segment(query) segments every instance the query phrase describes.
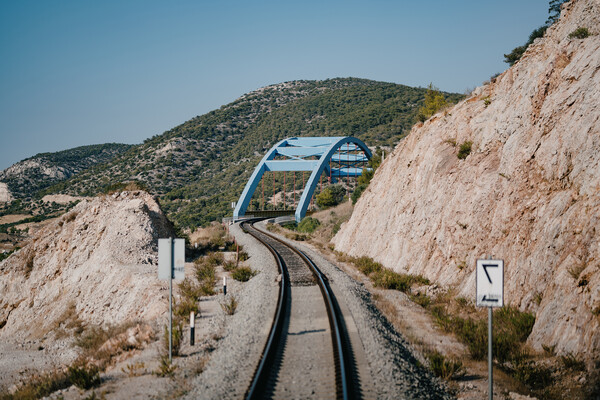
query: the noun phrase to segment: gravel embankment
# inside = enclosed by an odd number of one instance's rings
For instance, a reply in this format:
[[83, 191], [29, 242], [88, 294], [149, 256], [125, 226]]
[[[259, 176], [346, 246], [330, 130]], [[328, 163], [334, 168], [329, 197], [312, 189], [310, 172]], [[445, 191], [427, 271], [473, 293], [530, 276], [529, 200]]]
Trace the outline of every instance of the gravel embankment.
[[372, 385], [378, 399], [450, 399], [454, 398], [446, 389], [441, 380], [435, 377], [428, 371], [419, 365], [413, 351], [408, 343], [393, 327], [375, 306], [368, 291], [362, 283], [357, 282], [318, 253], [300, 243], [291, 241], [279, 236], [284, 240], [305, 252], [337, 288], [335, 294], [339, 302], [344, 302], [350, 311], [357, 327], [366, 355], [373, 381]]
[[[220, 310], [220, 318], [227, 319], [221, 332], [222, 338], [218, 343], [215, 351], [211, 353], [210, 360], [201, 375], [191, 381], [192, 388], [185, 398], [192, 399], [241, 399], [250, 383], [263, 350], [271, 325], [278, 298], [277, 267], [271, 253], [251, 236], [243, 233], [239, 225], [230, 225], [230, 232], [244, 248], [250, 257], [245, 263], [260, 273], [247, 282], [240, 284], [229, 278], [228, 283], [228, 295], [232, 294], [239, 302], [235, 315], [227, 316]], [[218, 321], [213, 322], [218, 325]]]

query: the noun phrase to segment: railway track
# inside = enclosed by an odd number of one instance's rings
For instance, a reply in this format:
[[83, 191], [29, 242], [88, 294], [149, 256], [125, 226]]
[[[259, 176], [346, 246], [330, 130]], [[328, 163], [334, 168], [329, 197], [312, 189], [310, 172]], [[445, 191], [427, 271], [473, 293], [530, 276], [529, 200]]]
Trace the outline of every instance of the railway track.
[[247, 399], [282, 398], [323, 398], [356, 399], [361, 398], [361, 390], [349, 337], [342, 314], [325, 276], [319, 270], [312, 260], [301, 251], [291, 246], [265, 231], [257, 229], [254, 224], [258, 220], [249, 220], [241, 223], [242, 229], [253, 236], [270, 250], [274, 256], [281, 274], [278, 302], [275, 315], [263, 353], [245, 397]]

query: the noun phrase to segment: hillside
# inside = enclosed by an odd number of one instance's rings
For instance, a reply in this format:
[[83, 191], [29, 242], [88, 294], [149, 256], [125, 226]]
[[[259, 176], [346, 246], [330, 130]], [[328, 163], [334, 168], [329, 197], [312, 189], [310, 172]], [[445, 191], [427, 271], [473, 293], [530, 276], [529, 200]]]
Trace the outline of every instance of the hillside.
[[[156, 280], [157, 248], [158, 238], [173, 235], [172, 227], [153, 198], [143, 191], [118, 193], [110, 196], [102, 196], [80, 202], [73, 210], [36, 232], [31, 240], [20, 250], [0, 263], [0, 285], [3, 295], [0, 301], [0, 338], [33, 337], [53, 330], [56, 322], [76, 298], [77, 317], [87, 324], [114, 324], [137, 318], [151, 319], [163, 312], [160, 285]], [[29, 322], [37, 315], [45, 315], [34, 327]], [[150, 288], [154, 291], [152, 296], [145, 292]], [[130, 296], [132, 291], [139, 292], [139, 296]]]
[[[120, 350], [114, 353], [145, 347], [141, 342], [148, 342], [151, 332], [158, 324], [158, 318], [166, 313], [165, 285], [156, 278], [158, 259], [158, 238], [172, 236], [174, 231], [154, 198], [143, 191], [117, 193], [82, 201], [71, 211], [37, 231], [24, 247], [0, 263], [0, 340], [2, 353], [0, 390], [20, 381], [36, 370], [51, 370], [59, 365], [70, 364], [81, 354], [84, 340], [102, 340], [102, 332], [113, 332], [103, 339], [109, 350], [116, 342]], [[25, 347], [33, 342], [39, 344], [34, 351], [28, 352]], [[116, 334], [118, 326], [123, 333], [127, 328], [126, 336]], [[97, 352], [95, 360], [99, 363], [102, 357]]]
[[[508, 304], [535, 313], [536, 319], [527, 343], [538, 352], [547, 349], [565, 356], [572, 354], [587, 361], [600, 359], [600, 168], [600, 37], [597, 30], [600, 25], [600, 5], [594, 0], [574, 0], [565, 5], [559, 22], [550, 27], [543, 38], [535, 41], [516, 64], [451, 109], [436, 115], [423, 124], [416, 126], [379, 168], [370, 186], [360, 199], [349, 222], [343, 226], [334, 239], [335, 248], [354, 255], [367, 255], [395, 270], [424, 276], [472, 302], [475, 296], [475, 260], [490, 255], [505, 260], [504, 294]], [[590, 37], [576, 38], [569, 34], [580, 28], [589, 28]]]
[[[237, 199], [257, 162], [276, 141], [291, 136], [327, 136], [354, 135], [364, 140], [371, 146], [388, 146], [396, 144], [407, 133], [414, 122], [416, 113], [423, 100], [425, 89], [352, 78], [320, 81], [293, 81], [269, 86], [244, 95], [235, 101], [209, 113], [192, 119], [160, 135], [155, 136], [121, 154], [108, 163], [95, 166], [71, 178], [45, 190], [40, 194], [61, 193], [76, 195], [93, 195], [107, 190], [116, 183], [135, 180], [154, 193], [160, 195], [161, 205], [167, 214], [181, 227], [194, 227], [230, 214], [230, 202]], [[456, 94], [445, 94], [449, 101], [457, 102], [463, 96]]]
[[39, 191], [58, 182], [65, 180], [94, 165], [107, 162], [129, 149], [132, 145], [110, 143], [106, 144], [83, 146], [52, 153], [40, 153], [19, 162], [0, 172], [0, 203], [14, 199], [29, 199]]

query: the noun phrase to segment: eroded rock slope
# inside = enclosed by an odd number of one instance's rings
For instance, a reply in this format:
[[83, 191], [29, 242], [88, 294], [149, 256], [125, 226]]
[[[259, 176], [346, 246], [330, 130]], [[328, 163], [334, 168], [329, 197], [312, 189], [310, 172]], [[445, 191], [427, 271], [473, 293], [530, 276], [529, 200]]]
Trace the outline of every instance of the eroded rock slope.
[[157, 238], [173, 236], [171, 225], [162, 213], [159, 206], [152, 196], [144, 192], [124, 192], [82, 201], [72, 211], [35, 233], [30, 243], [0, 264], [0, 338], [40, 338], [57, 329], [64, 320], [77, 318], [86, 325], [106, 325], [138, 320], [152, 320], [165, 311], [167, 303], [162, 285], [157, 278]]
[[[475, 300], [475, 260], [490, 254], [505, 260], [505, 300], [523, 310], [536, 311], [536, 322], [528, 342], [538, 350], [543, 345], [555, 345], [558, 352], [600, 357], [600, 38], [600, 2], [593, 0], [575, 0], [565, 5], [561, 19], [530, 47], [521, 60], [490, 83], [475, 90], [467, 99], [415, 128], [378, 170], [372, 183], [357, 204], [351, 219], [334, 238], [335, 248], [354, 255], [368, 255], [397, 271], [421, 274], [448, 287], [457, 287], [460, 295]], [[584, 39], [569, 38], [569, 34], [580, 27], [587, 27], [593, 35]], [[457, 157], [459, 146], [468, 141], [472, 142], [472, 151], [465, 160]]]

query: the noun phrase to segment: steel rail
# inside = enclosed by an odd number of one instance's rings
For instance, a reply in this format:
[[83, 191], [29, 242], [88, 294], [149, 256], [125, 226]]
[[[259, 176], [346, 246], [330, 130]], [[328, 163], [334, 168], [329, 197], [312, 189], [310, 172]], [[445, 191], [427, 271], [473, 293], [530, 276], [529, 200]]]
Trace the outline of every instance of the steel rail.
[[[295, 252], [308, 266], [316, 280], [322, 294], [325, 303], [330, 325], [334, 354], [336, 374], [336, 385], [337, 397], [346, 400], [354, 398], [354, 393], [351, 389], [351, 375], [350, 358], [346, 356], [351, 353], [350, 345], [343, 340], [342, 330], [344, 329], [343, 316], [338, 311], [338, 307], [331, 289], [326, 278], [311, 259], [303, 252], [291, 245], [271, 234], [253, 227], [257, 231], [267, 236]], [[280, 285], [280, 296], [275, 317], [268, 340], [263, 351], [263, 355], [255, 373], [253, 380], [246, 394], [247, 400], [260, 398], [269, 375], [268, 362], [274, 358], [277, 342], [281, 337], [281, 329], [283, 322], [283, 312], [286, 300], [284, 297], [285, 293], [283, 288], [289, 284], [289, 278], [282, 258], [272, 246], [252, 232], [242, 228], [249, 233], [268, 248], [273, 254], [277, 262], [282, 278]], [[258, 219], [241, 222], [241, 225], [254, 224]]]
[[274, 257], [281, 275], [280, 287], [275, 316], [270, 331], [269, 336], [262, 354], [261, 359], [254, 374], [253, 379], [246, 393], [245, 398], [249, 400], [260, 398], [260, 394], [264, 391], [269, 376], [268, 371], [268, 367], [272, 362], [276, 354], [277, 343], [281, 340], [283, 325], [285, 317], [284, 312], [287, 302], [287, 293], [289, 286], [289, 277], [286, 270], [281, 256], [276, 252], [274, 248], [247, 230], [245, 224], [252, 224], [262, 219], [253, 219], [239, 223], [244, 232], [249, 233], [267, 247]]

